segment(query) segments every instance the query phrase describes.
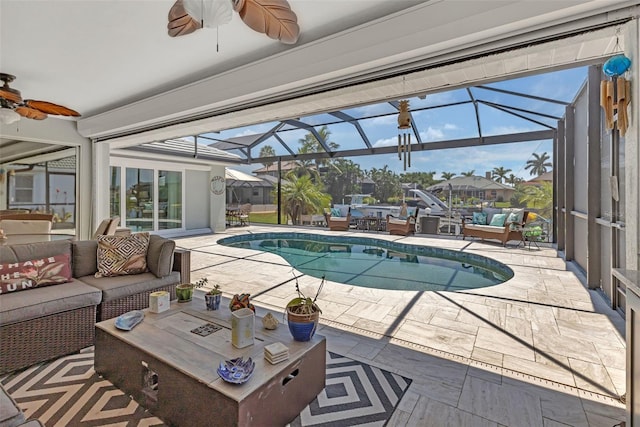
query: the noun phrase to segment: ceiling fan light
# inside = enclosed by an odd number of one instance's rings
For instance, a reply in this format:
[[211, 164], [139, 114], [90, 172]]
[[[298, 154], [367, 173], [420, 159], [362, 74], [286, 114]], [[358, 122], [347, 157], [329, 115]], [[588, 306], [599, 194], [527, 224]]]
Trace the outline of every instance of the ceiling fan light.
[[16, 122], [20, 120], [21, 116], [13, 110], [8, 108], [0, 108], [0, 123], [7, 125]]
[[230, 0], [183, 0], [184, 8], [189, 15], [197, 21], [203, 24], [203, 27], [214, 28], [231, 22], [233, 9]]

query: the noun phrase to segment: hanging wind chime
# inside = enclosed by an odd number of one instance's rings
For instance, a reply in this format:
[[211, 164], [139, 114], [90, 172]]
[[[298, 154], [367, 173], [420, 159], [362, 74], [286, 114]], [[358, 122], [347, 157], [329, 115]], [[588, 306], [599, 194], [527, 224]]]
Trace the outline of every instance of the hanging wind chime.
[[[606, 79], [601, 82], [600, 95], [600, 104], [604, 111], [605, 121], [605, 126], [607, 130], [612, 130], [617, 121], [617, 126], [621, 136], [625, 136], [629, 124], [629, 120], [627, 108], [630, 102], [631, 92], [631, 82], [622, 76], [631, 67], [631, 60], [623, 54], [619, 54], [612, 57], [605, 62], [603, 66], [603, 72], [611, 79]], [[618, 41], [616, 39], [616, 47], [619, 48]], [[614, 114], [617, 113], [617, 120]]]
[[398, 154], [399, 160], [404, 160], [404, 171], [406, 171], [407, 167], [411, 167], [411, 117], [409, 111], [409, 100], [400, 100], [399, 103], [398, 128], [399, 131], [398, 136]]

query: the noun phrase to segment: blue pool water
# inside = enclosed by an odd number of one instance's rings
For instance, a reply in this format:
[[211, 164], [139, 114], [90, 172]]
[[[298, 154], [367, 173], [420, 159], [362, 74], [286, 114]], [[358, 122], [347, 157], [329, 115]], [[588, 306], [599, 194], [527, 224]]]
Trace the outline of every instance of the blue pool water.
[[400, 290], [413, 290], [450, 291], [474, 289], [499, 284], [513, 277], [513, 271], [507, 266], [494, 260], [478, 255], [434, 247], [410, 245], [371, 238], [318, 235], [314, 233], [262, 233], [241, 235], [221, 239], [217, 243], [230, 247], [251, 249], [278, 254], [299, 271], [312, 276], [320, 278], [325, 275], [327, 280], [363, 287]]

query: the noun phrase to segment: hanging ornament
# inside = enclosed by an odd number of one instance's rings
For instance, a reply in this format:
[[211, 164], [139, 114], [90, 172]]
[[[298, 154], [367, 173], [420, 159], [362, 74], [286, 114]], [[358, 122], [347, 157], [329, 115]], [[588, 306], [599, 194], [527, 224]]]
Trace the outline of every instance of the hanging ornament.
[[[600, 91], [600, 104], [604, 111], [605, 127], [608, 130], [612, 130], [616, 124], [621, 136], [625, 136], [627, 130], [629, 125], [628, 109], [631, 93], [631, 83], [622, 76], [631, 66], [631, 60], [622, 53], [620, 53], [608, 59], [603, 65], [603, 73], [611, 78], [602, 81]], [[613, 51], [621, 51], [618, 38], [616, 37], [616, 43]]]
[[407, 167], [411, 167], [411, 118], [409, 110], [409, 100], [400, 100], [399, 103], [398, 128], [399, 131], [398, 136], [398, 152], [399, 160], [404, 160], [404, 171], [406, 171]]
[[630, 68], [631, 64], [631, 60], [623, 54], [621, 54], [612, 57], [605, 62], [603, 66], [603, 71], [606, 75], [610, 77], [619, 76], [623, 74]]

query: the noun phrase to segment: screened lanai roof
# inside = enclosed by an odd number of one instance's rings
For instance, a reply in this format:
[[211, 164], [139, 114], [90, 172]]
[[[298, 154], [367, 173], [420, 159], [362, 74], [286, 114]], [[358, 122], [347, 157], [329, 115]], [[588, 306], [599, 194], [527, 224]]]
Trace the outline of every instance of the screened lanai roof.
[[[566, 107], [573, 99], [586, 77], [586, 67], [550, 73], [407, 98], [410, 104], [412, 152], [438, 149], [553, 139], [558, 120], [562, 118]], [[398, 99], [385, 102], [288, 119], [198, 136], [199, 143], [209, 142], [210, 147], [237, 154], [247, 163], [267, 163], [279, 160], [305, 160], [319, 158], [333, 158], [393, 153], [397, 151], [397, 135]], [[560, 91], [554, 88], [545, 89], [545, 84], [559, 79], [572, 81], [573, 85]], [[301, 142], [311, 134], [318, 143], [312, 152], [302, 150]], [[273, 154], [264, 156], [264, 146], [270, 146]], [[329, 132], [329, 137], [325, 138], [324, 128]], [[448, 127], [447, 132], [442, 131], [441, 127]]]

